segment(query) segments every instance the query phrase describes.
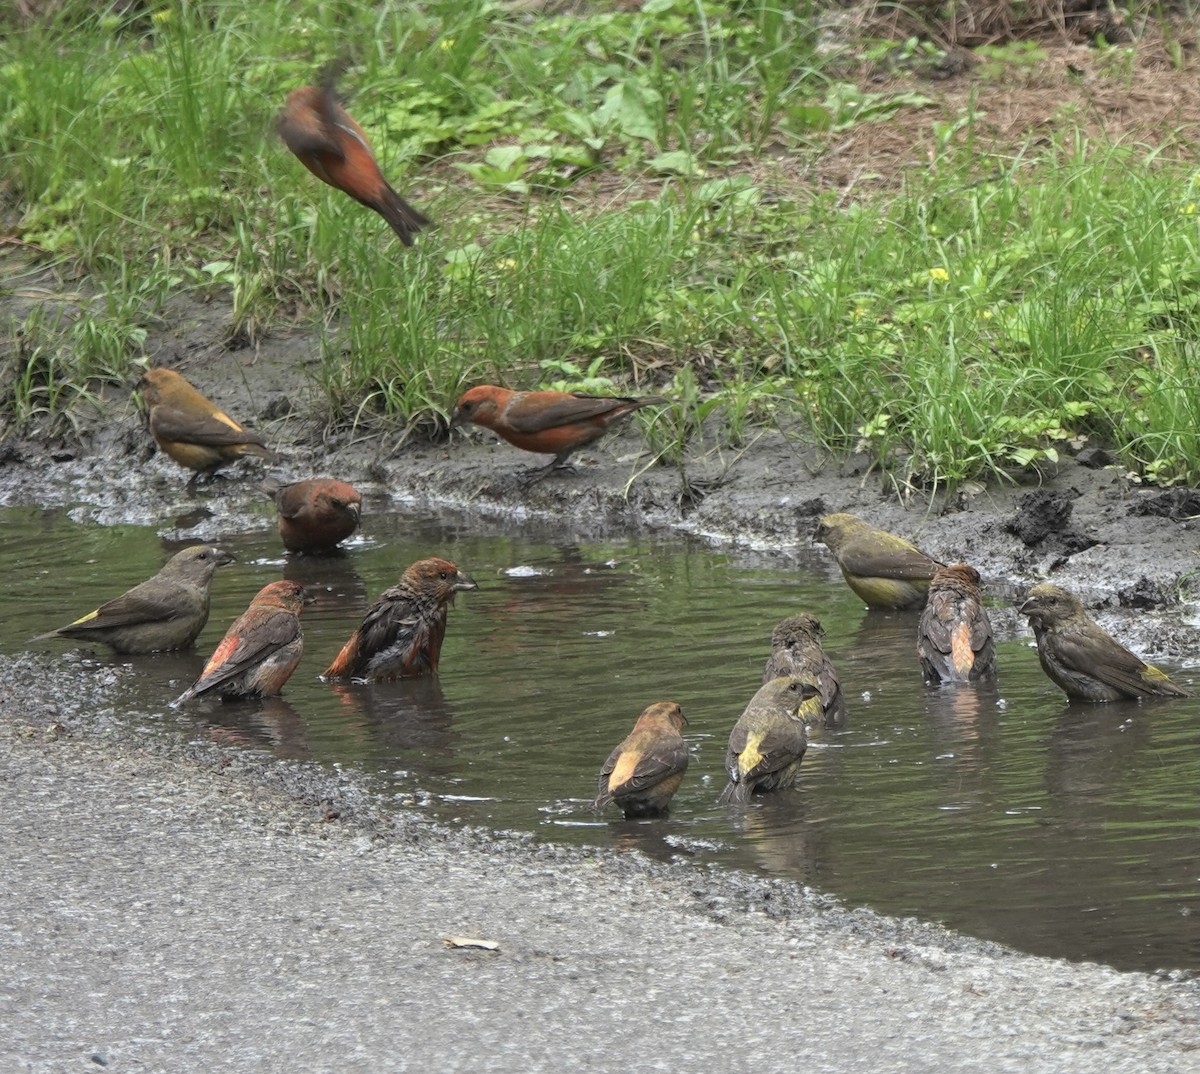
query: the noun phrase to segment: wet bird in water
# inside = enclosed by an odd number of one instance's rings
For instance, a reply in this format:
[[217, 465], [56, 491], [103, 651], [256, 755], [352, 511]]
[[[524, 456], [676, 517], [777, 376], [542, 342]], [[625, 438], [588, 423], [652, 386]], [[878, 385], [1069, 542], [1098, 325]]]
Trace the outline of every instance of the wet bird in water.
[[419, 560], [406, 570], [397, 584], [383, 593], [367, 612], [362, 624], [352, 635], [322, 676], [327, 679], [383, 680], [418, 676], [437, 672], [447, 621], [448, 609], [457, 592], [478, 589], [476, 582], [451, 562], [437, 557]]
[[362, 495], [352, 486], [339, 480], [320, 478], [283, 485], [271, 480], [262, 482], [260, 486], [276, 503], [280, 536], [286, 549], [293, 552], [316, 553], [330, 552], [355, 532], [360, 522]]
[[265, 697], [278, 695], [295, 670], [303, 654], [303, 641], [300, 618], [305, 596], [304, 588], [292, 581], [277, 581], [267, 585], [255, 596], [246, 611], [231, 625], [194, 684], [177, 699], [175, 705], [215, 690], [225, 700], [247, 697]]
[[593, 808], [598, 812], [614, 801], [628, 818], [652, 816], [667, 812], [669, 802], [681, 783], [689, 763], [688, 749], [681, 733], [687, 722], [678, 703], [665, 701], [653, 704], [646, 708], [630, 733], [609, 755], [598, 776], [598, 793]]
[[1188, 692], [1174, 684], [1163, 671], [1146, 663], [1124, 647], [1088, 616], [1078, 598], [1056, 585], [1043, 583], [1033, 587], [1019, 611], [1028, 618], [1035, 635], [1040, 662], [1045, 672], [1069, 697], [1096, 702], [1130, 699], [1146, 696], [1189, 697]]
[[290, 92], [277, 122], [277, 130], [288, 149], [319, 179], [381, 215], [405, 245], [412, 245], [415, 233], [432, 222], [429, 218], [401, 198], [382, 175], [365, 132], [341, 105], [336, 90], [336, 80], [345, 64], [335, 63], [327, 66], [322, 73], [319, 85], [306, 85]]
[[[786, 788], [793, 784], [807, 747], [805, 707], [819, 709], [820, 693], [817, 685], [792, 678], [779, 678], [762, 685], [738, 720], [730, 735], [725, 762], [729, 782], [719, 798], [719, 803], [739, 803], [748, 801], [752, 795]], [[810, 718], [819, 720], [819, 712], [810, 714]]]
[[818, 618], [809, 614], [801, 614], [786, 618], [777, 624], [771, 635], [771, 655], [765, 665], [762, 679], [763, 685], [776, 678], [800, 678], [816, 684], [820, 692], [821, 722], [825, 726], [833, 726], [844, 718], [846, 711], [838, 674], [822, 647], [821, 641], [824, 631]]
[[215, 546], [192, 546], [175, 554], [157, 574], [70, 624], [40, 636], [35, 641], [57, 636], [108, 645], [118, 653], [141, 653], [181, 649], [191, 646], [207, 622], [210, 608], [210, 585], [216, 568], [235, 561], [232, 555]]
[[243, 456], [255, 455], [273, 462], [278, 458], [257, 432], [247, 429], [222, 411], [179, 374], [165, 368], [151, 368], [144, 373], [137, 385], [149, 409], [149, 429], [159, 448], [177, 463], [196, 472], [188, 482], [190, 488], [201, 475], [211, 473]]
[[933, 683], [948, 682], [973, 682], [994, 677], [996, 673], [996, 654], [990, 621], [981, 599], [979, 573], [965, 562], [938, 568], [931, 581], [927, 602], [919, 623], [917, 649], [922, 671], [926, 680]]
[[469, 422], [488, 428], [513, 445], [529, 452], [554, 455], [552, 462], [542, 470], [534, 471], [534, 476], [542, 476], [557, 468], [567, 468], [569, 455], [601, 438], [613, 423], [641, 407], [666, 404], [667, 400], [660, 397], [605, 397], [555, 391], [518, 392], [491, 385], [482, 385], [470, 389], [459, 398], [451, 424]]
[[833, 553], [848, 585], [872, 609], [905, 609], [921, 607], [925, 603], [930, 579], [942, 564], [926, 555], [910, 542], [874, 527], [852, 514], [838, 513], [821, 517], [813, 539], [826, 545]]

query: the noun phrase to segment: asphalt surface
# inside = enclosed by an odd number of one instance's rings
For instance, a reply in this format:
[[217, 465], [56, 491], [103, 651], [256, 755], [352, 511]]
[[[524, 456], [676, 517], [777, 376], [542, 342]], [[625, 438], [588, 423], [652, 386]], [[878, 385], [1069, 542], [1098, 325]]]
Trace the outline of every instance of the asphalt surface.
[[[1026, 956], [929, 926], [845, 910], [790, 885], [695, 866], [655, 864], [635, 853], [595, 855], [477, 832], [441, 829], [413, 815], [387, 812], [347, 775], [214, 748], [144, 746], [116, 733], [34, 722], [10, 691], [0, 701], [0, 784], [4, 791], [0, 1012], [0, 1071], [118, 1071], [744, 1071], [773, 1067], [834, 1072], [1200, 1072], [1200, 992], [1194, 984]], [[449, 935], [492, 941], [497, 950], [447, 947]]]

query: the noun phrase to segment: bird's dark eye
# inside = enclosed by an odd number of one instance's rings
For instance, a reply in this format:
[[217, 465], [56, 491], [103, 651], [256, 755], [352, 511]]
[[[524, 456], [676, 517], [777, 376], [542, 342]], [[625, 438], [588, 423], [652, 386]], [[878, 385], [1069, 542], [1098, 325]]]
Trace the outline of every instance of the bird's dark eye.
[[207, 551], [199, 553], [198, 559], [204, 560], [208, 559], [209, 555]]
[[442, 580], [448, 580], [448, 573], [444, 570], [439, 572], [439, 578]]

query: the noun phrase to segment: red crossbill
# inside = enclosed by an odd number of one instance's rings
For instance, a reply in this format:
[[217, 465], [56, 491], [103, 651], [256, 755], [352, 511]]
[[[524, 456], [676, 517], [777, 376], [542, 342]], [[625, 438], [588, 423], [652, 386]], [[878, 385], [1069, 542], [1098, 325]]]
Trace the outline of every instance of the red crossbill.
[[870, 608], [889, 609], [921, 608], [926, 599], [929, 581], [940, 564], [903, 539], [873, 527], [858, 517], [847, 513], [837, 513], [821, 517], [813, 539], [826, 545], [833, 553], [848, 585]]
[[321, 478], [282, 485], [274, 481], [264, 481], [260, 487], [274, 498], [278, 510], [280, 535], [286, 549], [293, 552], [320, 553], [332, 551], [342, 541], [352, 535], [359, 525], [362, 496], [354, 487], [342, 481]]
[[838, 675], [829, 658], [824, 652], [820, 640], [824, 633], [820, 621], [809, 613], [786, 618], [776, 625], [771, 636], [771, 655], [765, 666], [762, 679], [763, 685], [777, 678], [800, 678], [817, 685], [820, 693], [821, 722], [827, 727], [833, 726], [844, 718], [846, 709]]
[[430, 219], [402, 199], [383, 177], [365, 132], [345, 110], [338, 99], [335, 83], [342, 66], [334, 63], [324, 70], [320, 85], [306, 85], [290, 92], [277, 123], [277, 130], [288, 149], [319, 179], [381, 215], [405, 245], [412, 245], [414, 233], [431, 223]]
[[418, 561], [409, 567], [395, 586], [385, 591], [369, 609], [361, 625], [352, 635], [322, 676], [327, 679], [383, 680], [418, 676], [437, 672], [446, 628], [448, 609], [458, 591], [478, 589], [477, 583], [448, 560], [434, 557]]
[[176, 553], [157, 574], [70, 624], [32, 640], [36, 641], [55, 636], [105, 643], [118, 653], [140, 653], [181, 649], [191, 646], [208, 620], [210, 607], [210, 585], [216, 568], [234, 561], [234, 556], [214, 546], [193, 546]]
[[214, 690], [225, 700], [249, 697], [266, 697], [278, 695], [299, 664], [303, 651], [303, 638], [299, 619], [305, 597], [305, 590], [293, 581], [277, 581], [267, 585], [254, 597], [249, 606], [231, 625], [194, 684], [176, 699], [175, 705]]
[[793, 785], [807, 746], [806, 721], [802, 708], [819, 706], [820, 693], [817, 685], [792, 678], [777, 678], [762, 686], [752, 699], [738, 720], [729, 738], [725, 764], [730, 781], [719, 798], [719, 804], [747, 802], [753, 794], [782, 789]]
[[599, 439], [615, 421], [644, 406], [664, 404], [668, 401], [660, 397], [604, 397], [554, 391], [517, 392], [491, 385], [482, 385], [470, 389], [459, 398], [451, 424], [470, 422], [490, 429], [506, 441], [523, 450], [555, 456], [544, 472], [565, 467], [571, 453]]
[[1028, 618], [1035, 635], [1041, 664], [1045, 672], [1069, 697], [1096, 702], [1148, 696], [1189, 697], [1188, 692], [1174, 684], [1163, 671], [1144, 662], [1124, 647], [1088, 616], [1081, 602], [1066, 590], [1048, 582], [1033, 586], [1019, 611]]
[[652, 816], [667, 812], [670, 800], [681, 783], [689, 763], [689, 753], [681, 732], [687, 721], [676, 702], [658, 702], [646, 708], [630, 733], [609, 755], [598, 776], [598, 792], [593, 808], [598, 812], [614, 800], [628, 818]]
[[931, 581], [927, 602], [918, 626], [917, 650], [923, 674], [928, 682], [973, 682], [996, 676], [996, 654], [990, 621], [981, 600], [979, 573], [965, 562], [938, 568]]
[[255, 454], [273, 462], [277, 457], [257, 432], [245, 428], [222, 411], [198, 391], [180, 374], [164, 368], [151, 368], [142, 375], [138, 386], [149, 409], [149, 429], [158, 447], [178, 464], [194, 471], [189, 486], [202, 474], [210, 473], [242, 456]]

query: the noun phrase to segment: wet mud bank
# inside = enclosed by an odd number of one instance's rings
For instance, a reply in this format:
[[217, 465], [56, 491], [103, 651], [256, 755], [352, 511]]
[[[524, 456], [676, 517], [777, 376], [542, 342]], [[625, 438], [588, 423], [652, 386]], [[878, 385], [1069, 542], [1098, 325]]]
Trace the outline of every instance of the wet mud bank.
[[[710, 446], [693, 451], [680, 467], [655, 464], [635, 430], [623, 429], [582, 452], [578, 469], [530, 483], [523, 478], [546, 461], [476, 430], [439, 443], [392, 434], [329, 433], [315, 416], [321, 403], [310, 378], [316, 358], [295, 341], [276, 340], [276, 349], [247, 364], [226, 353], [209, 363], [179, 364], [223, 408], [256, 426], [286, 457], [270, 474], [283, 480], [330, 475], [356, 484], [370, 500], [458, 511], [580, 539], [651, 530], [752, 547], [778, 555], [783, 569], [801, 548], [808, 552], [818, 516], [846, 510], [912, 540], [944, 562], [967, 560], [980, 571], [993, 604], [1015, 604], [1032, 583], [1049, 579], [1077, 592], [1126, 643], [1139, 651], [1185, 659], [1200, 651], [1200, 629], [1193, 625], [1200, 543], [1200, 491], [1140, 486], [1100, 448], [1064, 456], [1057, 468], [1013, 473], [1009, 479], [929, 495], [901, 490], [862, 458], [836, 459], [805, 443], [802, 430], [766, 429], [735, 450]], [[218, 540], [223, 530], [264, 524], [261, 514], [246, 509], [263, 501], [256, 483], [266, 471], [256, 462], [242, 462], [191, 493], [184, 488], [187, 473], [155, 451], [142, 417], [128, 397], [114, 391], [77, 441], [57, 444], [11, 439], [0, 446], [0, 503], [69, 507], [80, 522], [153, 524], [178, 539]]]
[[[384, 799], [364, 777], [165, 734], [129, 733], [154, 717], [129, 712], [120, 670], [27, 655], [3, 662], [0, 776], [6, 791], [6, 856], [0, 882], [7, 907], [4, 1060], [15, 1069], [46, 1071], [96, 1064], [112, 1070], [261, 1069], [302, 1053], [312, 1070], [381, 1070], [396, 1063], [442, 1070], [646, 1069], [647, 1064], [749, 1071], [767, 1051], [828, 1070], [1088, 1071], [1192, 1070], [1200, 1043], [1200, 993], [1195, 982], [1031, 957], [922, 923], [851, 910], [799, 886], [686, 863], [663, 865], [635, 853], [594, 852], [544, 845], [520, 835], [441, 826], [416, 814], [401, 797]], [[447, 946], [453, 936], [490, 941], [496, 949]]]

